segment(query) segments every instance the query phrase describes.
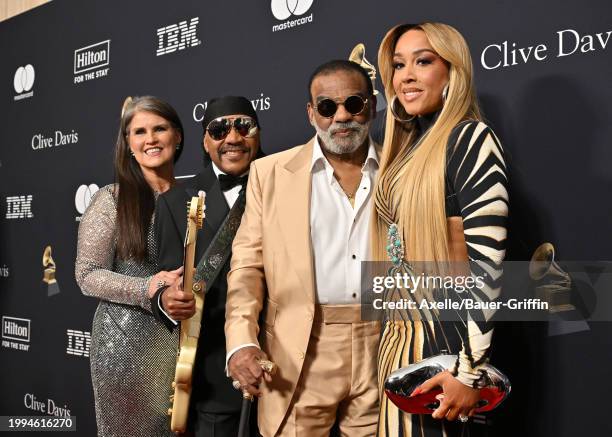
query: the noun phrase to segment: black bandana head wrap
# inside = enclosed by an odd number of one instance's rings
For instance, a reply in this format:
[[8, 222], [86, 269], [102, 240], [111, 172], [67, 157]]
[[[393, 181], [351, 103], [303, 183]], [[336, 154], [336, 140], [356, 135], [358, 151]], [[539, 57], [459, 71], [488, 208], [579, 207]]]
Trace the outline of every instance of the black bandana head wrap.
[[259, 126], [257, 115], [251, 102], [243, 96], [225, 96], [218, 98], [214, 98], [209, 101], [202, 121], [202, 125], [205, 130], [211, 121], [217, 118], [229, 115], [238, 114], [246, 115], [252, 117]]

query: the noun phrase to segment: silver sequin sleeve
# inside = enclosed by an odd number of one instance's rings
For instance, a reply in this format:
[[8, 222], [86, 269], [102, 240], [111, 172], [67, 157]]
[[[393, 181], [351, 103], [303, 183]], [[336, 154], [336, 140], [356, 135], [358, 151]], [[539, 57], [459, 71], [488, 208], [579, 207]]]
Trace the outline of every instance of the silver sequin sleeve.
[[147, 293], [152, 276], [142, 277], [131, 276], [115, 272], [117, 269], [115, 257], [116, 241], [116, 203], [113, 193], [114, 185], [108, 185], [99, 190], [93, 198], [80, 223], [78, 234], [77, 255], [75, 267], [75, 275], [77, 283], [85, 295], [116, 303], [140, 306], [146, 310], [151, 311], [150, 303]]

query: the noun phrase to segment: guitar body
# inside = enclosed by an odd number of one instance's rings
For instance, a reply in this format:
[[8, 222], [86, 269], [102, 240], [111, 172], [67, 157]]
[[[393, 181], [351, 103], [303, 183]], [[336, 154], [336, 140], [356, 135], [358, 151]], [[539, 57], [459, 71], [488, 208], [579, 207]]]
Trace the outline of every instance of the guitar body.
[[172, 406], [169, 410], [171, 418], [171, 430], [176, 433], [186, 432], [189, 407], [192, 388], [192, 378], [200, 331], [204, 301], [204, 284], [200, 282], [194, 282], [195, 266], [195, 248], [197, 231], [202, 228], [204, 215], [204, 197], [193, 197], [188, 204], [187, 230], [185, 241], [184, 275], [183, 284], [183, 291], [193, 293], [196, 305], [196, 312], [191, 318], [181, 321], [180, 330], [180, 340], [174, 381], [172, 385], [175, 393], [171, 398]]

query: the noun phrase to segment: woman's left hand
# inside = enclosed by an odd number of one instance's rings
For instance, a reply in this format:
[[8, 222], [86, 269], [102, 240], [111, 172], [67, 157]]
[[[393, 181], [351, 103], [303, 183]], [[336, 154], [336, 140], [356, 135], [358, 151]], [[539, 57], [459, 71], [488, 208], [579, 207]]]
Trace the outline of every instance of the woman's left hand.
[[436, 387], [441, 387], [444, 395], [440, 395], [440, 406], [433, 412], [432, 417], [436, 419], [446, 419], [450, 421], [456, 420], [460, 415], [469, 417], [473, 415], [476, 405], [480, 398], [479, 390], [466, 386], [458, 380], [448, 371], [444, 371], [427, 380], [412, 393], [419, 394], [425, 393]]

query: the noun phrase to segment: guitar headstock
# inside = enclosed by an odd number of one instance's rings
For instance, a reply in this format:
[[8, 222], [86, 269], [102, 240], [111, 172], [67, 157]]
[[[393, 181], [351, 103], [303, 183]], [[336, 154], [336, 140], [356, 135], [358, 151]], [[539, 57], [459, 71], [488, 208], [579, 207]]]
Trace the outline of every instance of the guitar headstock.
[[193, 221], [196, 225], [198, 229], [201, 229], [203, 225], [205, 215], [204, 210], [204, 200], [205, 196], [204, 192], [200, 192], [201, 195], [192, 197], [190, 201], [187, 204], [187, 214], [188, 222]]
[[192, 239], [195, 239], [195, 232], [203, 227], [205, 212], [204, 214], [205, 207], [204, 203], [205, 195], [204, 191], [200, 191], [199, 195], [192, 197], [190, 201], [187, 202], [187, 227], [186, 244], [190, 243]]

